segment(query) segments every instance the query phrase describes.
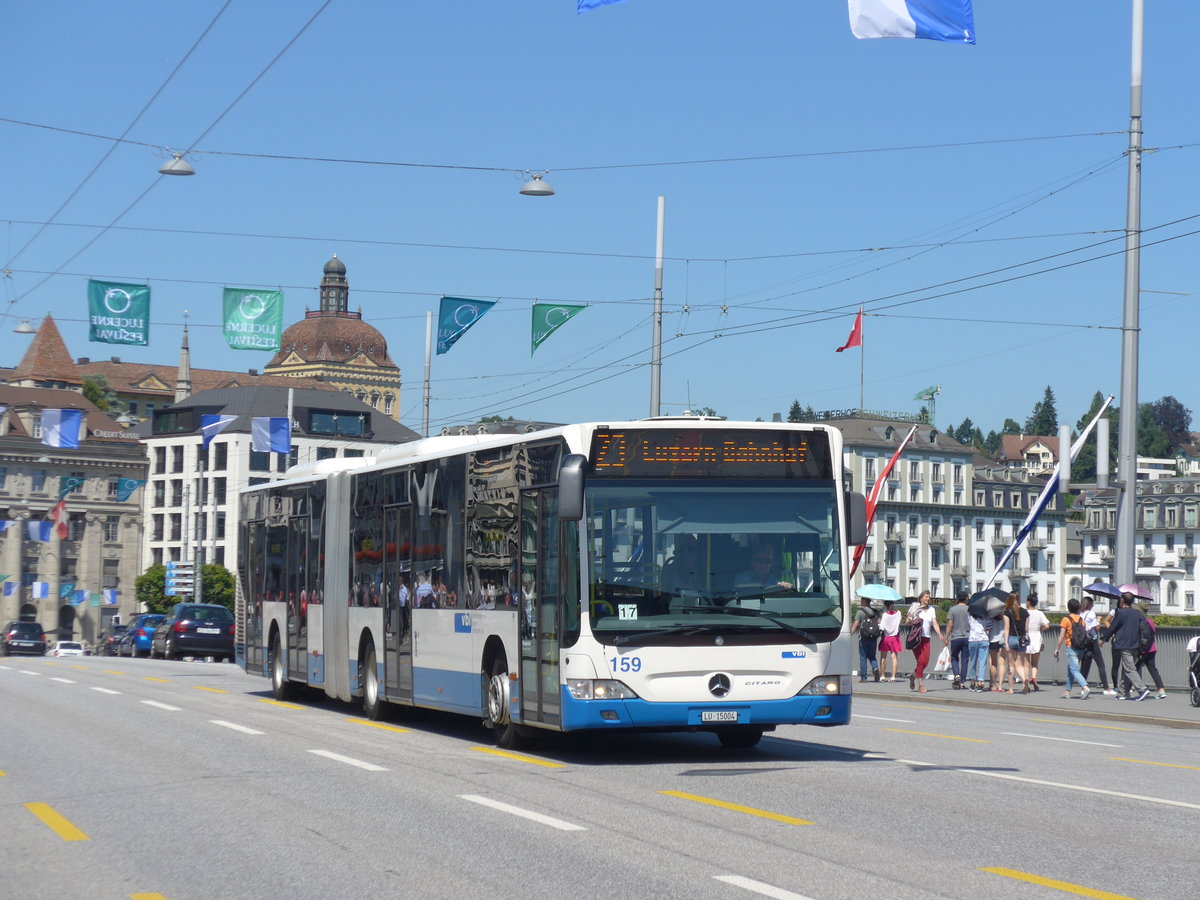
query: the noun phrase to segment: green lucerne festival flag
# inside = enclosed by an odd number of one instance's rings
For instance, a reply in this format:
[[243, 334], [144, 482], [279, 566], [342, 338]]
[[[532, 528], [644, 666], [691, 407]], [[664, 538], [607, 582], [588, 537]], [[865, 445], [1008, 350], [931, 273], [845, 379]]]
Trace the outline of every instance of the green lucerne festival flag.
[[150, 289], [148, 285], [113, 283], [88, 280], [89, 327], [89, 341], [119, 344], [148, 345], [150, 302]]
[[60, 476], [59, 481], [59, 499], [61, 499], [74, 490], [83, 486], [86, 482], [85, 477], [73, 476]]
[[534, 303], [532, 311], [531, 354], [555, 331], [587, 306], [581, 305], [569, 305]]
[[279, 350], [283, 315], [283, 295], [281, 291], [225, 288], [223, 293], [224, 313], [223, 332], [229, 348], [251, 350]]

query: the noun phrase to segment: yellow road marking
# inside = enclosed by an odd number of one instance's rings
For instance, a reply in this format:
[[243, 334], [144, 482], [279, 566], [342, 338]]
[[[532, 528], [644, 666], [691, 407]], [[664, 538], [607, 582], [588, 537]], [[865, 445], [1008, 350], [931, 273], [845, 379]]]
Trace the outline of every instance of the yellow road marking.
[[126, 673], [116, 670], [102, 670], [103, 673], [112, 675], [121, 676], [125, 675]]
[[70, 668], [83, 670], [87, 668], [87, 667], [77, 664], [75, 664], [70, 666]]
[[1123, 727], [1082, 723], [1078, 722], [1044, 719], [1034, 719], [1033, 721], [1038, 722], [1063, 725], [1070, 725], [1080, 727], [1131, 732], [1135, 729]]
[[477, 752], [486, 753], [493, 755], [528, 763], [548, 768], [565, 768], [565, 764], [555, 762], [501, 750], [496, 748], [484, 747], [472, 747], [471, 749]]
[[150, 676], [143, 676], [144, 680], [161, 683], [170, 683], [170, 679], [167, 679]]
[[697, 795], [671, 790], [663, 790], [658, 793], [696, 802], [771, 820], [793, 825], [813, 825], [813, 822], [768, 811], [740, 805]]
[[165, 896], [159, 893], [139, 893], [129, 895], [130, 900], [168, 900]]
[[411, 730], [404, 728], [374, 721], [357, 719], [350, 720], [357, 724], [397, 733], [410, 733]]
[[922, 736], [927, 736], [947, 739], [961, 741], [981, 743], [991, 743], [991, 741], [980, 739], [941, 734], [890, 728], [886, 728], [885, 731]]
[[1109, 759], [1115, 761], [1122, 761], [1157, 766], [1174, 768], [1200, 771], [1200, 766], [1184, 765], [1134, 759], [1130, 758], [1110, 757]]
[[1058, 890], [1064, 892], [1101, 900], [1134, 900], [1127, 896], [1099, 890], [1071, 883], [1000, 867], [981, 867], [981, 871]]
[[227, 694], [229, 691], [222, 689], [198, 685], [193, 685], [193, 688], [199, 690], [222, 694]]
[[260, 702], [284, 708], [297, 710], [304, 709], [304, 707], [299, 705], [275, 700], [268, 698], [258, 698], [259, 702]]
[[1, 770], [0, 771], [0, 777], [2, 777], [6, 776], [7, 773], [5, 771]]
[[85, 841], [90, 840], [88, 836], [55, 810], [49, 804], [32, 802], [23, 804], [26, 808], [65, 841]]

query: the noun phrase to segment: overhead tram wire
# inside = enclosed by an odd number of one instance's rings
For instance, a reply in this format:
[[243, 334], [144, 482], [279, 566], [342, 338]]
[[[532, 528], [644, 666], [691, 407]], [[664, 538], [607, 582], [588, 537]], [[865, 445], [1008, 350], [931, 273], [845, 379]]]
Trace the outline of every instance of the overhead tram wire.
[[[11, 255], [0, 269], [9, 272], [16, 261], [44, 232], [58, 217], [87, 184], [142, 118], [206, 38], [234, 0], [226, 0], [180, 60], [117, 138], [111, 142], [108, 148], [90, 170], [44, 223]], [[0, 323], [10, 314], [11, 307], [21, 298], [12, 296], [0, 316]], [[43, 284], [44, 280], [34, 287]]]
[[[237, 96], [192, 143], [193, 146], [203, 140], [268, 72], [308, 29], [312, 24], [334, 0], [326, 0], [320, 7]], [[16, 303], [47, 282], [94, 244], [136, 206], [161, 182], [161, 177], [155, 180], [109, 223], [52, 272], [32, 287], [14, 299], [11, 303]]]

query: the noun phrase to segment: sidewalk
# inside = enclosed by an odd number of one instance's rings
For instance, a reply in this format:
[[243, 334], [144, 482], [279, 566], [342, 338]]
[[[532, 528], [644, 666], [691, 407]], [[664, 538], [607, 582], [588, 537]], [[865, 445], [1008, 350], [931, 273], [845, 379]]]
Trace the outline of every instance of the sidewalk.
[[894, 683], [869, 681], [862, 683], [854, 676], [853, 690], [857, 696], [893, 701], [984, 708], [1003, 708], [1021, 712], [1090, 718], [1108, 721], [1147, 722], [1168, 727], [1200, 729], [1200, 708], [1191, 707], [1189, 692], [1169, 691], [1165, 700], [1154, 699], [1154, 693], [1145, 701], [1120, 701], [1116, 697], [1104, 695], [1100, 687], [1094, 687], [1086, 700], [1079, 700], [1079, 688], [1074, 689], [1072, 699], [1063, 699], [1063, 685], [1042, 684], [1039, 692], [1009, 694], [996, 692], [977, 693], [964, 689], [955, 691], [949, 679], [926, 677], [927, 692], [923, 694], [909, 690], [908, 677], [906, 673]]

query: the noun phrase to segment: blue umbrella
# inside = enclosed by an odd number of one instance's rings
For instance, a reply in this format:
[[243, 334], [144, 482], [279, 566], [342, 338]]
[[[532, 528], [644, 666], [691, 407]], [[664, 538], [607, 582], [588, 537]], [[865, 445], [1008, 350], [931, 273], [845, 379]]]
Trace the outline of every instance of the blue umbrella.
[[875, 601], [899, 601], [902, 597], [898, 591], [888, 585], [874, 583], [864, 585], [856, 591], [857, 595]]
[[1121, 590], [1116, 586], [1100, 581], [1098, 581], [1082, 588], [1084, 592], [1096, 594], [1106, 597], [1115, 599], [1119, 599], [1121, 595]]

